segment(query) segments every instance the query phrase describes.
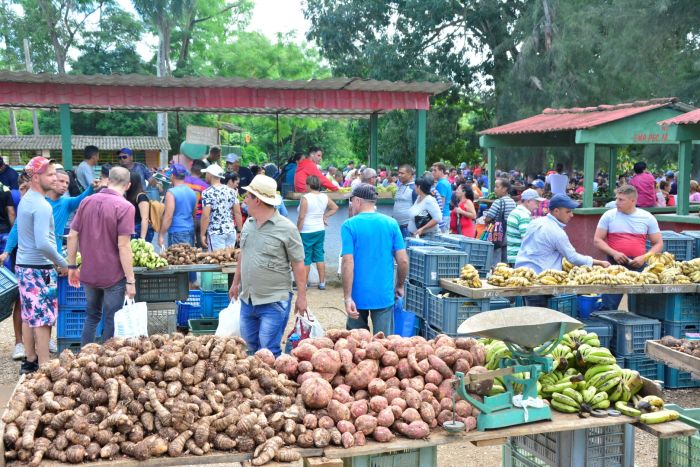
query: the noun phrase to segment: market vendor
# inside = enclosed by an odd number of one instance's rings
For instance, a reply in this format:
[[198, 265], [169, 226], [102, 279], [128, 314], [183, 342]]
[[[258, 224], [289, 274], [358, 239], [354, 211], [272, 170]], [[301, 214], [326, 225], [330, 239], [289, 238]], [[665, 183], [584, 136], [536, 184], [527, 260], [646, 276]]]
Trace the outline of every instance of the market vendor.
[[[623, 266], [633, 271], [641, 271], [646, 261], [646, 243], [648, 238], [651, 245], [649, 253], [661, 253], [663, 246], [662, 236], [656, 218], [647, 211], [636, 207], [638, 202], [638, 191], [633, 185], [624, 185], [616, 190], [615, 208], [607, 211], [600, 218], [594, 237], [594, 245], [600, 250], [607, 255], [609, 261]], [[622, 294], [603, 294], [603, 305], [605, 310], [617, 310], [622, 297]]]
[[[547, 269], [562, 270], [562, 259], [565, 258], [573, 264], [578, 266], [585, 265], [598, 265], [609, 268], [610, 262], [597, 260], [589, 256], [579, 254], [572, 245], [564, 230], [574, 215], [573, 210], [579, 205], [564, 194], [559, 194], [553, 196], [549, 203], [550, 212], [545, 216], [532, 221], [529, 225], [515, 262], [515, 267], [529, 267], [538, 274]], [[527, 306], [546, 306], [548, 295], [524, 297]]]

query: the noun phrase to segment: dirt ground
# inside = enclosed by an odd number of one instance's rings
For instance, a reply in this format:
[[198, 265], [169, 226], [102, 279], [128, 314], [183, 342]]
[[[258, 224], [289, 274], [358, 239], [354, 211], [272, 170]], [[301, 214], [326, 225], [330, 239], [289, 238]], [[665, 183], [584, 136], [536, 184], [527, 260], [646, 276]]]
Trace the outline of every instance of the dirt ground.
[[[482, 467], [495, 467], [501, 465], [502, 457], [502, 446], [481, 447], [477, 448], [468, 443], [454, 444], [438, 447], [438, 465], [442, 467], [460, 467], [474, 465]], [[311, 288], [308, 293], [308, 299], [309, 307], [321, 322], [325, 329], [345, 327], [345, 316], [343, 312], [342, 290], [338, 287], [331, 286], [326, 291], [321, 291], [315, 288]], [[7, 319], [0, 323], [0, 383], [3, 387], [0, 390], [9, 391], [18, 379], [19, 363], [12, 361], [11, 354], [14, 347], [14, 340], [11, 320]], [[652, 467], [657, 465], [657, 439], [639, 430], [635, 430], [635, 464], [640, 467]], [[694, 389], [664, 390], [665, 401], [687, 408], [700, 407], [700, 388]], [[294, 320], [292, 315], [284, 336], [291, 330]]]

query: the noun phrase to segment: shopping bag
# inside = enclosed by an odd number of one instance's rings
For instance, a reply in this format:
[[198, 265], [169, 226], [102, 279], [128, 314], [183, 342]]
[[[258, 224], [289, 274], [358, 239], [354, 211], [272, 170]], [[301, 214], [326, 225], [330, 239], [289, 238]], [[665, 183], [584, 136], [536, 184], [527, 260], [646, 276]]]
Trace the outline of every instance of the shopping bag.
[[232, 300], [227, 308], [223, 309], [219, 314], [219, 321], [215, 335], [224, 337], [233, 336], [241, 336], [240, 325], [240, 317], [241, 305], [239, 300]]
[[404, 310], [403, 303], [403, 297], [399, 297], [395, 302], [393, 313], [394, 313], [394, 333], [403, 337], [412, 337], [414, 333], [415, 322], [416, 316], [413, 312]]
[[123, 307], [114, 314], [114, 337], [131, 337], [148, 336], [148, 311], [146, 302], [135, 302], [133, 299], [125, 298]]
[[284, 352], [289, 353], [303, 340], [308, 338], [323, 337], [325, 334], [323, 327], [310, 310], [307, 310], [302, 313], [296, 315], [295, 323], [292, 329], [287, 336], [287, 339]]

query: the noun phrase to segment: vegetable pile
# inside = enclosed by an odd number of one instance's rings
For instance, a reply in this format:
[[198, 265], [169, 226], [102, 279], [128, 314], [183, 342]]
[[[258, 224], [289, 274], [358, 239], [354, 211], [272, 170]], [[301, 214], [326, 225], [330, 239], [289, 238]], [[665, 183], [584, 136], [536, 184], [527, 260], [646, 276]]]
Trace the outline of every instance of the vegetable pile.
[[167, 248], [163, 255], [169, 264], [174, 265], [209, 264], [221, 264], [233, 262], [237, 259], [238, 250], [234, 248], [229, 248], [217, 250], [212, 252], [199, 249], [187, 244], [176, 244]]
[[130, 243], [133, 259], [133, 265], [136, 267], [145, 267], [149, 269], [153, 269], [167, 266], [168, 264], [167, 260], [161, 257], [155, 253], [153, 245], [142, 239], [132, 239]]
[[700, 358], [700, 340], [690, 340], [681, 338], [681, 339], [670, 336], [664, 336], [660, 341], [661, 344], [665, 346], [692, 356]]

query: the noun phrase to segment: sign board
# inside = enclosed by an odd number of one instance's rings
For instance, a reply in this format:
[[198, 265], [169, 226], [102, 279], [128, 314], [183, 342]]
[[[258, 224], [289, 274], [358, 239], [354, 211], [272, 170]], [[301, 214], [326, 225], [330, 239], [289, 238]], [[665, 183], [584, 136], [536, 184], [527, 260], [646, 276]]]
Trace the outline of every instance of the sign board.
[[186, 132], [186, 141], [189, 143], [209, 145], [219, 145], [219, 138], [218, 129], [216, 128], [207, 127], [191, 125], [187, 125]]

